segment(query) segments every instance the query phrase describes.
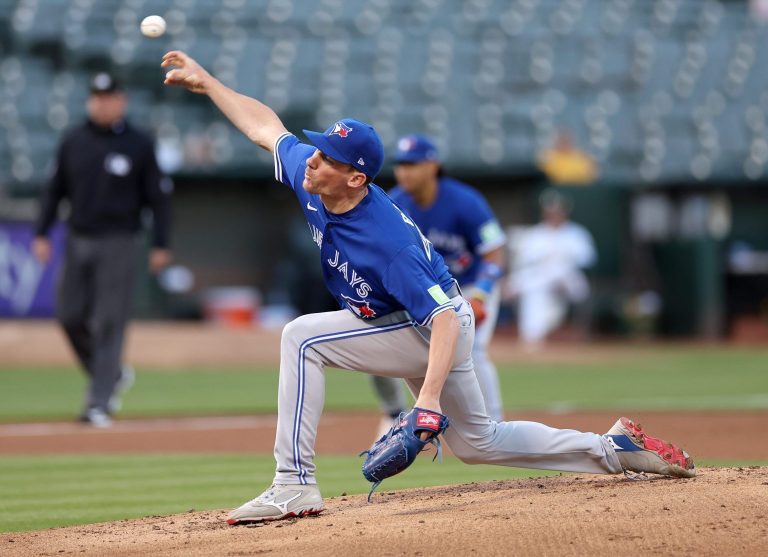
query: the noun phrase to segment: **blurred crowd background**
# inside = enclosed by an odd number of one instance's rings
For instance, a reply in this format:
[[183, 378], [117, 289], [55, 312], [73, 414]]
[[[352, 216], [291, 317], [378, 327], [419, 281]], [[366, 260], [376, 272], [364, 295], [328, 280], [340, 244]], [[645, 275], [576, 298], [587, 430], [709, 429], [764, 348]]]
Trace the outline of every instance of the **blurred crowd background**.
[[[538, 221], [541, 194], [559, 193], [572, 218], [592, 233], [597, 256], [586, 270], [590, 295], [571, 310], [566, 335], [676, 336], [768, 341], [768, 125], [768, 2], [755, 0], [0, 0], [0, 316], [8, 318], [51, 316], [53, 268], [42, 269], [29, 252], [33, 223], [61, 133], [83, 120], [90, 76], [108, 70], [120, 80], [128, 94], [130, 121], [154, 134], [159, 165], [174, 179], [172, 247], [176, 263], [157, 278], [141, 269], [136, 314], [146, 318], [222, 319], [231, 324], [278, 324], [298, 312], [323, 310], [328, 307], [315, 248], [290, 191], [274, 183], [272, 161], [223, 119], [207, 99], [164, 87], [160, 58], [169, 48], [185, 49], [227, 84], [274, 107], [290, 130], [323, 129], [344, 115], [371, 122], [381, 134], [390, 157], [399, 136], [415, 132], [428, 133], [438, 144], [446, 170], [483, 191], [509, 234], [510, 278], [525, 230]], [[139, 21], [148, 14], [161, 14], [168, 22], [167, 35], [151, 41], [139, 33]], [[515, 298], [509, 291], [499, 325], [515, 328]], [[390, 163], [377, 181], [385, 189], [395, 184]]]

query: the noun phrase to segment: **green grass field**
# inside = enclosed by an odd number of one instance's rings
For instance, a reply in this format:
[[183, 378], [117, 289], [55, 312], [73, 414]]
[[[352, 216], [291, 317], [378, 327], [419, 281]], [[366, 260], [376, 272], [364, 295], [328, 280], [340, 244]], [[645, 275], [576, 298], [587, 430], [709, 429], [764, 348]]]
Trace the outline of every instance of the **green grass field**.
[[[9, 457], [0, 458], [0, 531], [15, 531], [197, 510], [233, 507], [258, 494], [270, 481], [275, 466], [271, 455], [77, 455], [73, 456]], [[528, 363], [501, 366], [501, 380], [506, 408], [538, 410], [557, 408], [645, 410], [656, 409], [767, 409], [768, 401], [768, 349], [708, 347], [655, 346], [645, 351], [632, 351], [632, 357], [601, 357], [599, 363]], [[122, 417], [274, 413], [277, 376], [275, 370], [237, 369], [201, 369], [166, 371], [139, 369], [137, 384], [126, 399]], [[85, 382], [75, 369], [0, 369], [0, 422], [60, 419], [71, 420], [78, 410]], [[449, 458], [441, 465], [422, 457], [408, 472], [387, 482], [385, 490], [543, 475], [543, 472], [484, 466], [468, 466]], [[326, 410], [377, 408], [365, 375], [331, 370], [327, 377]], [[367, 492], [369, 485], [360, 475], [358, 457], [318, 457], [319, 480], [326, 496]], [[699, 465], [737, 465], [762, 464], [747, 462], [704, 462]]]
[[[644, 352], [632, 352], [632, 360], [604, 358], [598, 363], [528, 363], [500, 365], [500, 376], [506, 409], [611, 409], [634, 410], [667, 409], [753, 409], [768, 408], [768, 349], [655, 346]], [[277, 373], [275, 369], [219, 369], [159, 370], [139, 369], [137, 383], [126, 399], [122, 417], [273, 413], [276, 409]], [[81, 373], [73, 368], [8, 369], [0, 367], [0, 421], [71, 419], [79, 408], [85, 383]], [[327, 373], [326, 410], [376, 409], [376, 403], [364, 374], [332, 370]]]
[[[0, 504], [0, 531], [12, 531], [115, 520], [124, 518], [179, 513], [194, 509], [226, 509], [234, 507], [257, 495], [271, 483], [274, 466], [272, 455], [143, 455], [127, 456], [102, 455], [98, 456], [59, 456], [48, 458], [17, 457], [0, 460], [0, 490], [4, 495]], [[446, 458], [443, 463], [433, 463], [430, 458], [420, 458], [407, 473], [393, 478], [382, 486], [383, 491], [410, 487], [454, 484], [458, 476], [470, 481], [540, 476], [545, 472], [484, 466], [472, 467], [471, 480], [464, 470], [469, 467], [453, 458]], [[361, 458], [320, 455], [317, 460], [319, 481], [325, 497], [367, 492], [371, 486], [360, 474]]]
[[[181, 513], [194, 509], [230, 509], [257, 495], [271, 482], [274, 465], [271, 455], [194, 455], [104, 455], [1, 458], [0, 467], [0, 532], [31, 530], [50, 527], [92, 523], [147, 516]], [[450, 457], [439, 463], [424, 455], [404, 474], [388, 479], [378, 491], [484, 481], [545, 476], [554, 473], [483, 465], [469, 466]], [[361, 458], [321, 455], [317, 460], [319, 481], [325, 497], [368, 492], [370, 485], [360, 474]], [[757, 463], [704, 462], [703, 465], [748, 465]]]

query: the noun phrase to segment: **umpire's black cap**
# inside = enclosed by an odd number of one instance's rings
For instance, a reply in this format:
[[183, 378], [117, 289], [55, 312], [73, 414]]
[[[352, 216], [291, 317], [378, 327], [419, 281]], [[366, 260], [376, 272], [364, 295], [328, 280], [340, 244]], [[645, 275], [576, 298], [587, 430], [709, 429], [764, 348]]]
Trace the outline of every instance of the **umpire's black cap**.
[[110, 74], [106, 72], [100, 72], [93, 76], [90, 81], [90, 90], [91, 94], [103, 94], [114, 93], [122, 91], [122, 88], [119, 82]]

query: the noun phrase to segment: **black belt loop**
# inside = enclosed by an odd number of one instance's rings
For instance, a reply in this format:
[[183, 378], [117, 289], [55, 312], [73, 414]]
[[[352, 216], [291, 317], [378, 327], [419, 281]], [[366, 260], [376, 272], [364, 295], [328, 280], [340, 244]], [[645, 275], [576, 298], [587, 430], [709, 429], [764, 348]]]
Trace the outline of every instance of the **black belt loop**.
[[462, 294], [460, 288], [458, 284], [454, 278], [454, 283], [446, 292], [446, 296], [450, 297], [448, 298], [452, 298], [463, 295]]

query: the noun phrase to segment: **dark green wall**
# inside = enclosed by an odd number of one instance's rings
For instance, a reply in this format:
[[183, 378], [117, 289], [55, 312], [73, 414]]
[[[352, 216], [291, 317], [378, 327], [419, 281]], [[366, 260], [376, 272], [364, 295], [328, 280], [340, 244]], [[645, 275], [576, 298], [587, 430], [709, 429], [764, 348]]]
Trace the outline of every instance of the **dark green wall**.
[[[625, 330], [623, 308], [628, 297], [647, 289], [654, 289], [663, 296], [663, 307], [657, 329], [662, 334], [713, 336], [727, 329], [724, 316], [728, 307], [725, 283], [727, 276], [727, 248], [731, 240], [747, 241], [756, 249], [768, 250], [768, 220], [765, 210], [768, 192], [758, 188], [728, 190], [733, 210], [732, 233], [719, 243], [711, 240], [691, 241], [672, 240], [661, 244], [641, 244], [630, 239], [629, 205], [633, 190], [601, 184], [589, 187], [560, 187], [559, 191], [573, 201], [572, 219], [584, 225], [594, 236], [599, 256], [596, 266], [589, 272], [593, 286], [594, 323], [605, 332]], [[283, 288], [294, 277], [299, 276], [299, 288], [305, 281], [313, 289], [323, 289], [311, 274], [298, 276], [296, 264], [286, 264], [285, 259], [296, 259], [296, 238], [304, 238], [309, 247], [299, 266], [316, 266], [309, 234], [302, 235], [302, 216], [291, 191], [266, 176], [252, 179], [177, 178], [174, 202], [173, 247], [176, 262], [192, 269], [196, 278], [195, 293], [214, 286], [238, 285], [258, 287], [264, 294]], [[484, 193], [503, 225], [530, 225], [538, 220], [538, 196], [547, 187], [535, 173], [515, 177], [457, 176], [477, 187]], [[139, 315], [162, 315], [163, 298], [149, 278], [140, 286]], [[387, 190], [394, 182], [390, 173], [376, 182]], [[672, 195], [680, 194], [680, 188], [668, 188]], [[294, 241], [290, 239], [292, 225]]]

